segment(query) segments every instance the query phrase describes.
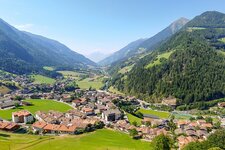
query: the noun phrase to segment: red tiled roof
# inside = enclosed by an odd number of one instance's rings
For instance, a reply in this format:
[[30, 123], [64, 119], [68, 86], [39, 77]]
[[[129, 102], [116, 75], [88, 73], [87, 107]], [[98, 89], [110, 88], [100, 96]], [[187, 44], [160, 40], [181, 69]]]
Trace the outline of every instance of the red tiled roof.
[[14, 112], [13, 111], [13, 115], [16, 116], [28, 116], [32, 114], [28, 111], [26, 110], [20, 110], [22, 111]]
[[33, 125], [32, 126], [37, 128], [41, 128], [41, 129], [45, 127], [47, 124], [45, 122], [41, 122], [40, 121], [33, 123]]

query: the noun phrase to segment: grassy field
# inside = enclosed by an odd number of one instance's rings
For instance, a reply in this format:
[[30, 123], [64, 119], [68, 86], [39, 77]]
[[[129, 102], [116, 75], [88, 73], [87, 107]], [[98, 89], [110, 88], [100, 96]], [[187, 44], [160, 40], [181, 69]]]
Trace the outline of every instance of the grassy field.
[[160, 60], [162, 58], [168, 59], [169, 57], [174, 51], [169, 51], [171, 52], [168, 52], [158, 55], [156, 60], [155, 61], [148, 64], [145, 68], [147, 69], [153, 67], [153, 66], [158, 65], [161, 63]]
[[0, 86], [0, 93], [3, 94], [7, 94], [10, 90], [10, 89], [4, 86]]
[[133, 140], [129, 135], [119, 132], [105, 129], [104, 129], [94, 132], [81, 135], [53, 136], [48, 136], [28, 135], [24, 134], [24, 135], [15, 134], [3, 132], [0, 132], [0, 140], [1, 150], [6, 150], [10, 149], [17, 150], [73, 150], [71, 149], [88, 150], [141, 150], [146, 149], [150, 150], [152, 149], [150, 143], [138, 140]]
[[56, 70], [52, 67], [48, 66], [44, 66], [43, 69], [50, 71]]
[[85, 78], [87, 79], [76, 81], [76, 82], [81, 89], [89, 89], [91, 87], [96, 89], [100, 89], [103, 85], [102, 80], [101, 79], [91, 78]]
[[68, 78], [69, 77], [77, 80], [81, 78], [79, 77], [86, 75], [86, 74], [73, 71], [58, 71], [58, 73], [60, 73], [66, 78]]
[[127, 72], [131, 71], [132, 67], [133, 69], [134, 64], [127, 66], [119, 70], [118, 73], [125, 74]]
[[12, 111], [13, 112], [21, 110], [27, 110], [34, 114], [36, 112], [39, 110], [44, 111], [52, 110], [56, 110], [61, 112], [65, 112], [73, 108], [71, 108], [71, 107], [67, 105], [60, 102], [58, 102], [51, 100], [42, 100], [39, 99], [35, 100], [26, 100], [26, 101], [31, 103], [34, 105], [30, 106], [22, 106], [14, 109], [0, 110], [0, 118], [7, 119], [7, 120], [11, 120]]
[[165, 112], [153, 110], [149, 110], [142, 109], [138, 110], [138, 111], [144, 114], [148, 114], [156, 116], [160, 118], [169, 118], [170, 114], [169, 112]]
[[126, 113], [128, 118], [129, 122], [132, 123], [136, 121], [138, 125], [141, 125], [141, 121], [143, 120], [129, 113]]
[[34, 80], [34, 83], [37, 84], [51, 84], [55, 83], [56, 80], [45, 76], [39, 75], [33, 75], [31, 76]]

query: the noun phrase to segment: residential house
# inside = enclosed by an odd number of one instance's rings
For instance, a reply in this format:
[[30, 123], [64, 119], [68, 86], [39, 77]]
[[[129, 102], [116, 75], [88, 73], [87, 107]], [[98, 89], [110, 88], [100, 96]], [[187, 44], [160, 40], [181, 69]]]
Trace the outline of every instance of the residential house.
[[44, 128], [47, 124], [47, 123], [39, 121], [34, 123], [33, 123], [32, 127], [34, 132], [43, 133], [44, 129]]
[[115, 121], [120, 119], [122, 115], [122, 113], [117, 109], [110, 109], [108, 110], [103, 112], [102, 114], [102, 118], [106, 121]]
[[94, 113], [94, 109], [86, 107], [83, 107], [81, 111], [87, 115], [88, 116], [89, 115], [93, 115]]
[[14, 112], [12, 114], [12, 121], [16, 123], [30, 123], [34, 121], [34, 119], [32, 115], [29, 111], [25, 110], [20, 110], [22, 111]]

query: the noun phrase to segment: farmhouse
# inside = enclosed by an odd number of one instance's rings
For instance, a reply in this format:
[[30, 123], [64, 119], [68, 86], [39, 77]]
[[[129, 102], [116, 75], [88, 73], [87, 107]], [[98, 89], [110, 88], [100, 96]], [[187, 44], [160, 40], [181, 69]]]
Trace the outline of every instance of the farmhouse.
[[34, 119], [31, 113], [26, 110], [20, 110], [22, 111], [14, 112], [12, 114], [12, 121], [16, 123], [29, 123], [34, 121]]

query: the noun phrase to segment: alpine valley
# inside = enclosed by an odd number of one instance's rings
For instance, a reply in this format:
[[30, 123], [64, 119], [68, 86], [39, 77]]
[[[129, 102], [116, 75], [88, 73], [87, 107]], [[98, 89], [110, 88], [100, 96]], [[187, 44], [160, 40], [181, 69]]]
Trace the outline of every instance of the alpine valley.
[[[125, 28], [122, 24], [134, 19], [142, 19], [147, 20], [142, 12], [140, 18], [130, 17], [119, 19], [114, 22], [105, 17], [111, 13], [119, 18], [119, 8], [113, 11], [114, 3], [103, 13], [95, 13], [106, 9], [92, 9], [92, 7], [100, 7], [101, 4], [89, 6], [93, 1], [85, 2], [85, 8], [77, 9], [72, 1], [69, 1], [60, 7], [60, 14], [58, 9], [56, 18], [51, 18], [50, 22], [57, 21], [69, 24], [67, 29], [63, 27], [62, 32], [74, 34], [69, 28], [73, 23], [73, 31], [78, 30], [82, 21], [82, 30], [76, 33], [81, 37], [76, 44], [82, 44], [82, 37], [88, 36], [84, 40], [91, 40], [83, 46], [93, 47], [93, 51], [85, 51], [91, 60], [67, 47], [59, 42], [42, 36], [19, 30], [0, 19], [0, 150], [10, 149], [21, 150], [41, 150], [45, 149], [52, 150], [64, 149], [97, 150], [141, 150], [145, 149], [156, 150], [224, 150], [225, 144], [225, 14], [217, 11], [207, 11], [190, 20], [182, 17], [171, 23], [169, 22], [163, 30], [151, 37], [138, 39], [110, 55], [102, 50], [103, 45], [107, 43], [106, 37], [113, 43], [113, 35], [111, 31], [119, 32]], [[125, 25], [127, 28], [142, 24], [144, 22], [133, 22], [132, 26]], [[100, 43], [96, 42], [101, 34], [105, 36]], [[125, 11], [126, 7], [123, 7], [123, 15], [131, 15]], [[54, 9], [49, 7], [46, 16]], [[138, 27], [135, 32], [140, 32], [142, 28]], [[58, 6], [60, 2], [54, 2], [54, 6]], [[65, 18], [59, 19], [62, 13]], [[96, 39], [91, 35], [95, 32]], [[88, 14], [88, 19], [82, 17]], [[105, 21], [98, 21], [99, 17]], [[30, 13], [36, 12], [34, 8]], [[59, 25], [54, 23], [56, 29]], [[146, 13], [149, 9], [143, 9]], [[160, 20], [157, 16], [156, 22]], [[125, 2], [120, 1], [120, 5]], [[71, 7], [66, 4], [71, 3]]]

